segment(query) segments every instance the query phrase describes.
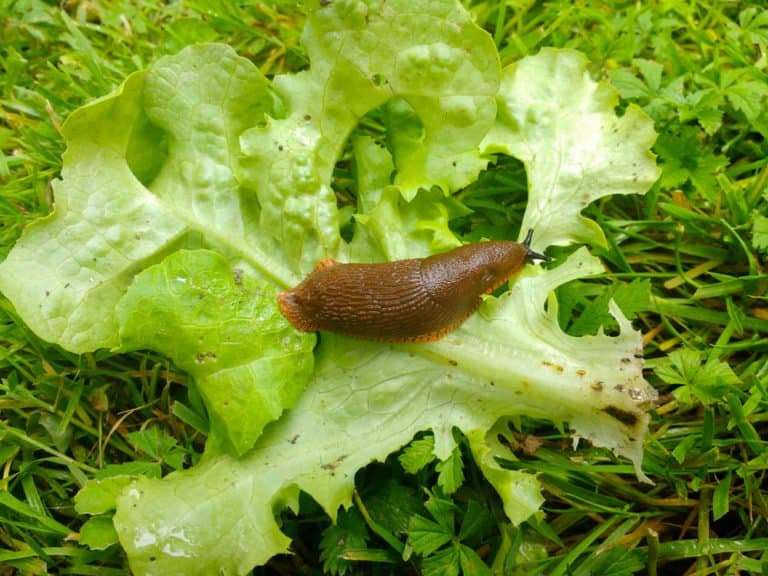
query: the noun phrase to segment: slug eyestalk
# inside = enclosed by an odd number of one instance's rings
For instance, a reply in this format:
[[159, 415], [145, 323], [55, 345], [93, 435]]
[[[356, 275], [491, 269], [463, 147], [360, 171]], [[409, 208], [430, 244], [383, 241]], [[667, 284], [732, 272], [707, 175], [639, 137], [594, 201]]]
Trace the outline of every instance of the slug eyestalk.
[[526, 260], [533, 262], [537, 260], [548, 262], [552, 261], [552, 258], [549, 256], [532, 250], [530, 246], [531, 244], [533, 233], [533, 228], [529, 228], [525, 237], [522, 243], [526, 250]]

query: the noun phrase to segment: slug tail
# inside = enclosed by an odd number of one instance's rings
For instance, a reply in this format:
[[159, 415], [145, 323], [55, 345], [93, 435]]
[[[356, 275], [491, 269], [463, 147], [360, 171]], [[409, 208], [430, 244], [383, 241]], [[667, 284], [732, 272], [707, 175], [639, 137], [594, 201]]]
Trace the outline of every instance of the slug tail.
[[278, 293], [278, 306], [284, 317], [298, 330], [307, 332], [319, 330], [318, 328], [308, 321], [302, 311], [298, 302], [297, 303], [295, 292], [291, 290]]

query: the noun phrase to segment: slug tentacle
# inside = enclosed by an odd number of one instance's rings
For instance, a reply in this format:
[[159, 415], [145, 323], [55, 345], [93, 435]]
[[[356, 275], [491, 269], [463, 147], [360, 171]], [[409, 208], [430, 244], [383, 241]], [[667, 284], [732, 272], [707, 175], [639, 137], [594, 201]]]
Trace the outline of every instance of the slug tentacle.
[[542, 253], [536, 252], [531, 249], [531, 245], [533, 233], [533, 229], [529, 228], [525, 237], [522, 243], [526, 250], [527, 255], [527, 259], [531, 261], [540, 260], [550, 262], [552, 258]]
[[482, 294], [491, 292], [520, 270], [527, 260], [550, 260], [547, 256], [529, 249], [533, 230], [529, 230], [524, 242], [494, 241], [465, 245], [448, 252], [421, 259], [410, 259], [378, 264], [342, 264], [329, 259], [321, 261], [311, 273], [294, 289], [280, 293], [278, 300], [281, 311], [295, 328], [305, 331], [331, 331], [358, 338], [388, 341], [413, 341], [438, 339], [461, 324], [480, 304]]

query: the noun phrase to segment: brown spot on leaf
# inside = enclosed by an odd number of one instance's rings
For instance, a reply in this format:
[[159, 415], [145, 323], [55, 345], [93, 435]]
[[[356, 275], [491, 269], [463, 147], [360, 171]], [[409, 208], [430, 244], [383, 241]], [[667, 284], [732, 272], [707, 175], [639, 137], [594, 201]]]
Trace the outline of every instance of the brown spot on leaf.
[[330, 463], [322, 464], [321, 467], [322, 469], [330, 471], [333, 474], [335, 470], [347, 457], [347, 455], [342, 455], [334, 461]]
[[635, 413], [613, 406], [607, 406], [603, 411], [623, 424], [631, 427], [636, 425], [638, 421], [638, 417]]
[[215, 362], [217, 361], [217, 357], [216, 353], [212, 352], [198, 352], [195, 357], [195, 362], [198, 364], [205, 364]]
[[542, 361], [542, 365], [547, 366], [553, 369], [557, 372], [560, 373], [564, 372], [564, 370], [563, 366], [554, 363], [549, 361]]

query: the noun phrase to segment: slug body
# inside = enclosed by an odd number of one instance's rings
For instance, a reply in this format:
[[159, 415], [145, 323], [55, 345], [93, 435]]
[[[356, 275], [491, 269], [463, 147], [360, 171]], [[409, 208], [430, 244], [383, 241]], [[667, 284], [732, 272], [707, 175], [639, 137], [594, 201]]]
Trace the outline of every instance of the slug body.
[[525, 242], [495, 241], [464, 245], [446, 253], [420, 259], [411, 259], [375, 264], [344, 264], [325, 259], [294, 289], [279, 294], [279, 308], [293, 326], [302, 331], [327, 331], [364, 339], [388, 341], [421, 341], [438, 339], [461, 324], [479, 305], [481, 295], [492, 291], [521, 269], [527, 259], [548, 258], [529, 250], [530, 232]]

